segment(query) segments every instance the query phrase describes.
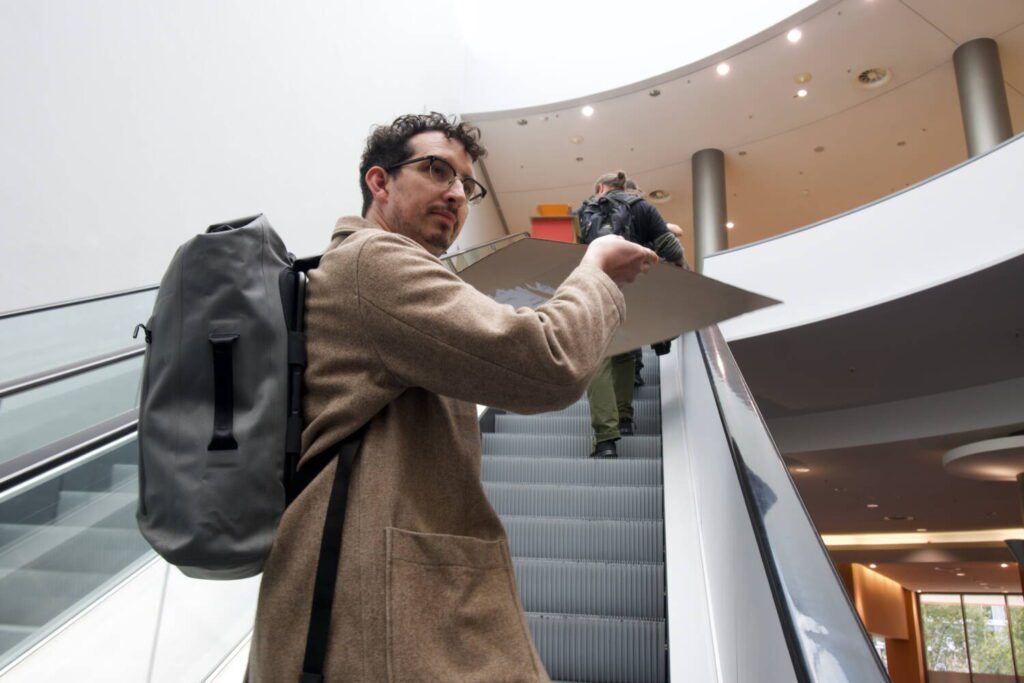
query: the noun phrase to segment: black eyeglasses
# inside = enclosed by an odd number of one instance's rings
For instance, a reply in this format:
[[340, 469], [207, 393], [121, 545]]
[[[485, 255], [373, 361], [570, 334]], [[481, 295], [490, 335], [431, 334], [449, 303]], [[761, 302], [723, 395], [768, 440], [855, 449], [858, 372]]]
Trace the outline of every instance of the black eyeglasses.
[[448, 188], [452, 187], [456, 180], [460, 181], [469, 204], [477, 204], [486, 196], [487, 190], [476, 180], [467, 176], [458, 176], [453, 166], [442, 158], [432, 155], [428, 155], [407, 160], [393, 165], [384, 169], [390, 172], [400, 167], [423, 161], [428, 161], [428, 173], [433, 181]]

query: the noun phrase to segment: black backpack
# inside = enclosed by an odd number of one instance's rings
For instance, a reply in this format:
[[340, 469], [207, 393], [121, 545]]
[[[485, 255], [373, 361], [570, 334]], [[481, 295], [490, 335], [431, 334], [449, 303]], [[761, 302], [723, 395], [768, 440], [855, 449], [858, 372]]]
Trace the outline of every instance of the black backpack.
[[610, 235], [618, 235], [630, 241], [637, 241], [632, 223], [631, 206], [643, 198], [622, 191], [614, 190], [597, 197], [592, 197], [584, 202], [577, 213], [580, 223], [580, 242], [587, 245], [599, 237]]

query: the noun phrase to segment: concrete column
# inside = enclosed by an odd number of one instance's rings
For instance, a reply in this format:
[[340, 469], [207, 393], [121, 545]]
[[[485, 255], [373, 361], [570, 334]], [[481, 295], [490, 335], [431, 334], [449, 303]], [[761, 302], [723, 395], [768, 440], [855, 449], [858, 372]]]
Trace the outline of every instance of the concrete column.
[[703, 272], [703, 261], [705, 257], [727, 248], [728, 244], [726, 223], [727, 219], [724, 162], [724, 153], [717, 149], [704, 149], [695, 153], [692, 158], [693, 194], [693, 215], [695, 250], [695, 268], [698, 273]]
[[954, 52], [953, 58], [962, 116], [969, 157], [974, 157], [985, 152], [1012, 136], [1012, 128], [997, 43], [989, 38], [978, 38], [960, 45]]

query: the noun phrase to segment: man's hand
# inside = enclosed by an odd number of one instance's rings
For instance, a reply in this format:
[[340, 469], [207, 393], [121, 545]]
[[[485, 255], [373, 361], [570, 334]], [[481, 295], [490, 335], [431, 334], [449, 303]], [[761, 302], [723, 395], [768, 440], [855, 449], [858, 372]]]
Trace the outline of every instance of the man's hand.
[[639, 274], [647, 272], [659, 260], [657, 254], [651, 250], [626, 240], [620, 236], [608, 235], [594, 240], [589, 246], [582, 260], [601, 269], [619, 285], [632, 283]]

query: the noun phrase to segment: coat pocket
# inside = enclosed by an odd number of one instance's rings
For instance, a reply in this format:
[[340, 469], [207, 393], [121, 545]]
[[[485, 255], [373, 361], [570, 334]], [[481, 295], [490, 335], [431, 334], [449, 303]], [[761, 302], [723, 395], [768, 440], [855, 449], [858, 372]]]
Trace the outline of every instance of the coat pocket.
[[389, 680], [398, 683], [409, 681], [500, 681], [519, 682], [547, 680], [537, 663], [526, 625], [517, 602], [507, 545], [503, 540], [487, 541], [468, 537], [418, 533], [389, 527], [386, 531], [387, 547], [387, 645]]

